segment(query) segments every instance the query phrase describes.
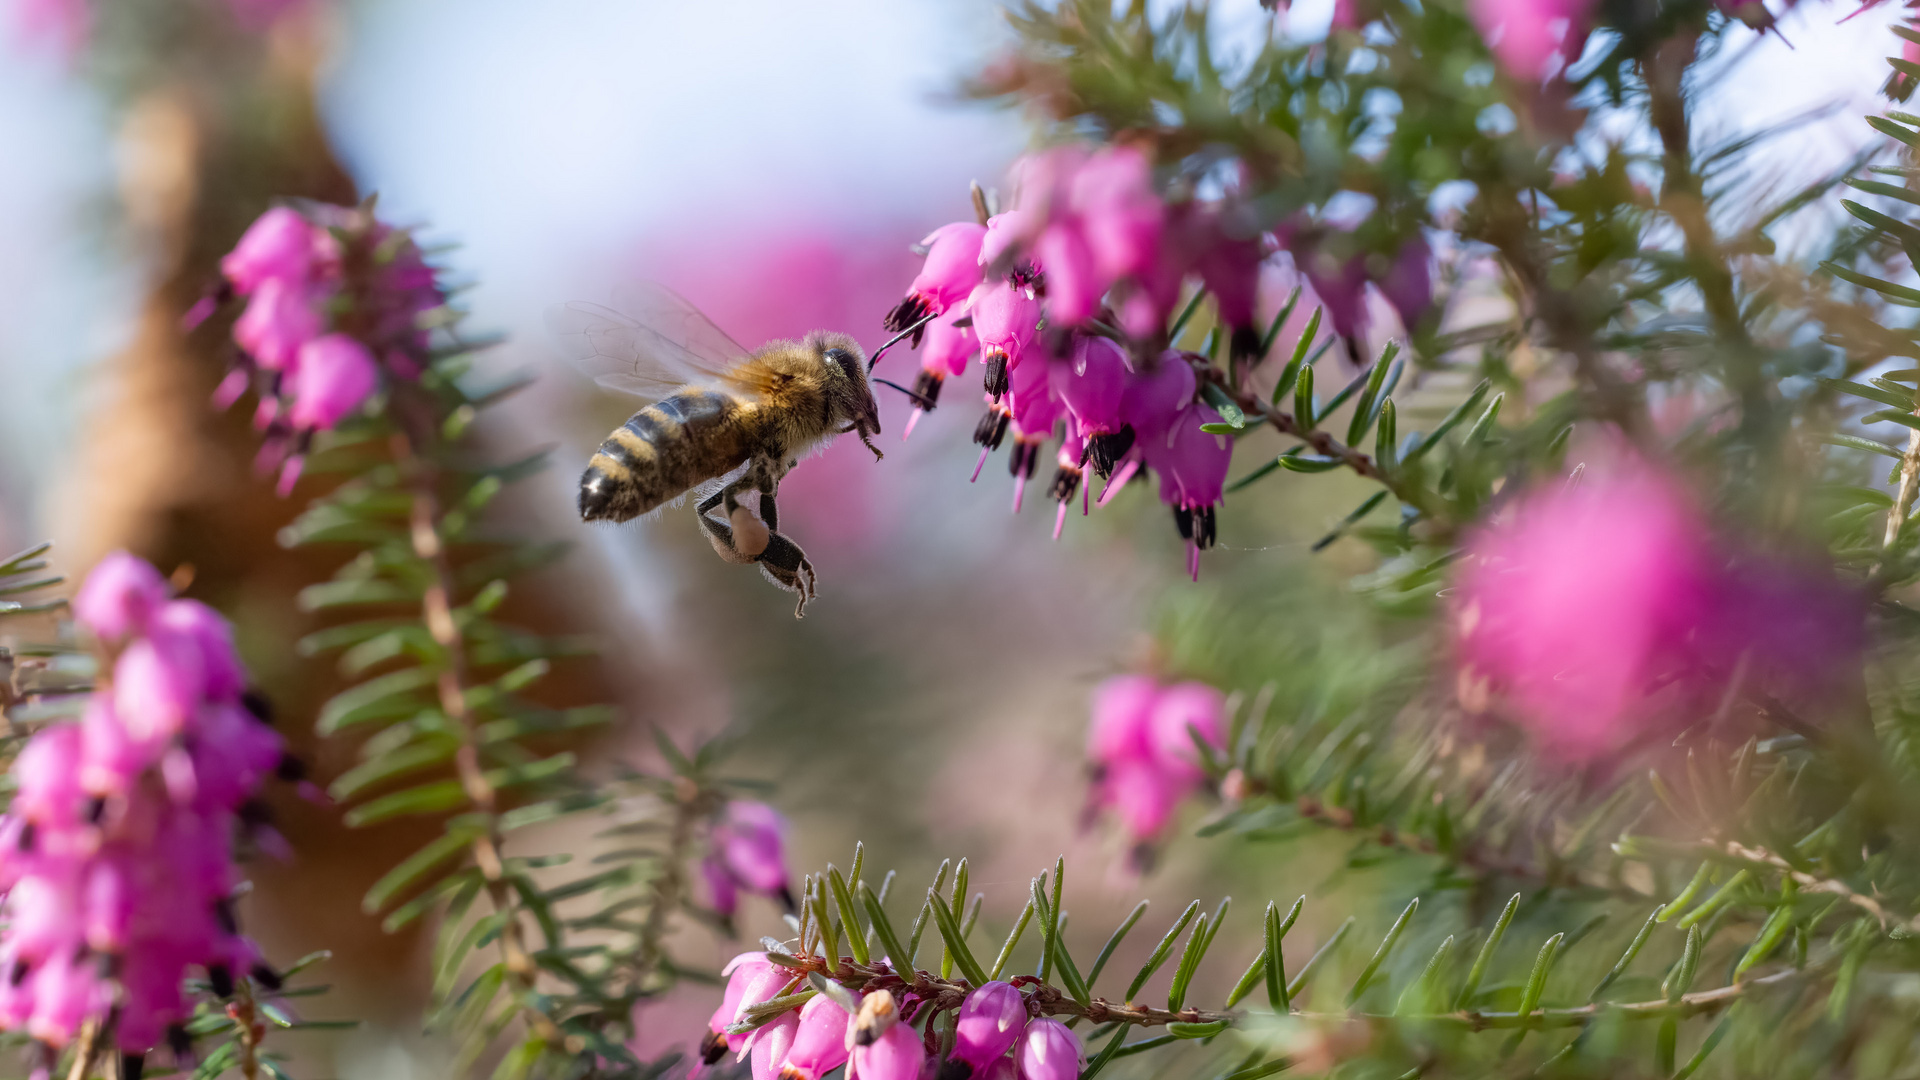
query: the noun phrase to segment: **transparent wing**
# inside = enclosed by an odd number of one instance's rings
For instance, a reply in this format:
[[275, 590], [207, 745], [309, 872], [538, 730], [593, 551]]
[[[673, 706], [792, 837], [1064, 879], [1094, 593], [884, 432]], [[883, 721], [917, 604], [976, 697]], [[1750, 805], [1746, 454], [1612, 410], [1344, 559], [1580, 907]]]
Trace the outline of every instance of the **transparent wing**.
[[724, 381], [746, 390], [730, 375], [750, 354], [680, 296], [653, 282], [624, 287], [610, 305], [576, 301], [554, 306], [546, 312], [548, 326], [571, 360], [598, 385], [658, 401], [689, 383]]

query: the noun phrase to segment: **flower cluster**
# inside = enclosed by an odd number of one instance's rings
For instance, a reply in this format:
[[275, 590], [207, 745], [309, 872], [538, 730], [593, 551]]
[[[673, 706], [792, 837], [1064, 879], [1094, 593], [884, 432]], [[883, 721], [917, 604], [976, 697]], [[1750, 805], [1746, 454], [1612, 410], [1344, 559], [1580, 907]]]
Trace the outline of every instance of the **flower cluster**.
[[244, 298], [247, 304], [231, 331], [240, 354], [215, 393], [216, 404], [227, 408], [252, 385], [260, 397], [253, 423], [267, 434], [259, 462], [262, 472], [279, 468], [282, 495], [291, 490], [314, 432], [334, 428], [377, 391], [382, 376], [414, 380], [428, 363], [428, 336], [421, 317], [445, 304], [434, 272], [408, 234], [376, 221], [368, 210], [314, 204], [301, 210], [276, 206], [257, 219], [222, 262], [222, 290], [198, 304], [186, 319], [190, 328], [206, 318], [226, 295]]
[[1729, 690], [1765, 688], [1795, 698], [1828, 696], [1831, 674], [1857, 667], [1864, 632], [1863, 601], [1828, 574], [1752, 552], [1717, 537], [1677, 483], [1647, 471], [1629, 470], [1568, 489], [1531, 494], [1470, 539], [1454, 597], [1453, 617], [1460, 700], [1475, 712], [1494, 708], [1523, 728], [1550, 754], [1573, 761], [1594, 760], [1670, 730], [1675, 723], [1717, 711]]
[[780, 899], [790, 912], [794, 907], [785, 855], [784, 836], [787, 824], [780, 814], [765, 803], [737, 800], [725, 803], [709, 832], [709, 850], [701, 865], [713, 908], [723, 916], [731, 917], [737, 909], [740, 890]]
[[237, 884], [232, 847], [236, 828], [258, 785], [283, 762], [282, 744], [249, 694], [226, 621], [198, 601], [175, 599], [153, 566], [121, 552], [100, 563], [74, 600], [74, 612], [111, 656], [110, 674], [90, 697], [80, 722], [54, 724], [35, 733], [13, 765], [17, 794], [0, 822], [0, 888], [4, 888], [5, 929], [0, 931], [0, 1025], [55, 1047], [65, 1045], [89, 1021], [112, 1024], [112, 1038], [128, 1054], [148, 1051], [190, 1011], [181, 987], [187, 967], [203, 967], [220, 995], [232, 993], [234, 973], [251, 970], [269, 987], [279, 981], [237, 929], [229, 900]]
[[[957, 1008], [951, 1053], [929, 1073], [936, 1051], [935, 1029], [917, 996], [909, 991], [900, 1002], [885, 988], [860, 995], [852, 1012], [827, 995], [818, 995], [746, 1034], [732, 1031], [748, 1009], [804, 986], [806, 978], [767, 960], [763, 953], [747, 953], [735, 958], [724, 973], [730, 975], [723, 1002], [710, 1019], [701, 1051], [702, 1067], [713, 1065], [729, 1052], [751, 1060], [753, 1080], [818, 1080], [844, 1064], [847, 1080], [919, 1080], [930, 1075], [945, 1080], [1069, 1080], [1078, 1075], [1084, 1054], [1079, 1038], [1062, 1022], [1033, 1015], [1028, 1000], [1014, 984], [992, 980], [969, 992]], [[914, 1028], [915, 1019], [928, 1019], [925, 1036]]]
[[1108, 679], [1094, 693], [1087, 749], [1094, 769], [1089, 811], [1111, 808], [1135, 844], [1146, 845], [1165, 827], [1180, 800], [1205, 784], [1207, 776], [1200, 759], [1200, 743], [1217, 750], [1224, 749], [1224, 701], [1218, 690], [1199, 681], [1165, 685], [1146, 675], [1126, 675]]
[[1084, 470], [1091, 466], [1106, 482], [1102, 503], [1143, 468], [1159, 473], [1161, 499], [1172, 508], [1195, 574], [1199, 551], [1211, 546], [1232, 448], [1226, 437], [1201, 430], [1221, 419], [1202, 399], [1197, 370], [1212, 370], [1202, 357], [1168, 348], [1167, 324], [1189, 276], [1197, 275], [1208, 289], [1239, 359], [1259, 352], [1253, 307], [1260, 266], [1270, 243], [1230, 202], [1165, 202], [1154, 188], [1151, 164], [1140, 150], [1120, 145], [1090, 153], [1069, 146], [1030, 157], [1020, 165], [1016, 206], [980, 223], [946, 224], [925, 238], [926, 262], [907, 295], [886, 317], [887, 328], [925, 340], [914, 418], [936, 405], [942, 384], [977, 357], [983, 369], [988, 409], [973, 434], [982, 451], [974, 476], [1011, 433], [1010, 471], [1015, 480], [1014, 510], [1039, 465], [1042, 447], [1063, 429], [1051, 493], [1057, 502], [1055, 537], [1076, 494], [1087, 512]]

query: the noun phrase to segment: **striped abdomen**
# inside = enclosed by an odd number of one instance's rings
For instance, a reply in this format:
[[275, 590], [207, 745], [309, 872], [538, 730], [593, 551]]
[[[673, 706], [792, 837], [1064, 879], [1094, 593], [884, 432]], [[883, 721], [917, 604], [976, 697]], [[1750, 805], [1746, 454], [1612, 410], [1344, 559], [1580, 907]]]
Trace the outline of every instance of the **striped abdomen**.
[[622, 522], [671, 501], [702, 482], [724, 475], [745, 460], [752, 453], [738, 422], [741, 405], [732, 397], [710, 390], [689, 389], [638, 411], [601, 443], [581, 478], [580, 507], [583, 520], [609, 519]]

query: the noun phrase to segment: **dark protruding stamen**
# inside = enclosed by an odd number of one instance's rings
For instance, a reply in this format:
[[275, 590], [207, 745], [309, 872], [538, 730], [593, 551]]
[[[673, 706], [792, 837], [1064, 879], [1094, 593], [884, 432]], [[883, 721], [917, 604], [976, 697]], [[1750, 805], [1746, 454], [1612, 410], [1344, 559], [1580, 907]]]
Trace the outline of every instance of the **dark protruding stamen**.
[[1010, 475], [1023, 479], [1030, 479], [1036, 471], [1040, 447], [1040, 443], [1023, 440], [1017, 441], [1010, 454], [1009, 469]]
[[213, 914], [216, 922], [226, 934], [237, 935], [239, 930], [236, 916], [229, 899], [222, 898], [215, 901], [212, 906]]
[[142, 1053], [122, 1052], [120, 1060], [120, 1080], [141, 1080], [144, 1070], [145, 1055]]
[[1177, 506], [1172, 509], [1177, 528], [1182, 538], [1190, 541], [1194, 539], [1194, 513], [1192, 509], [1182, 506]]
[[[930, 306], [925, 298], [916, 293], [907, 296], [888, 312], [883, 321], [883, 328], [890, 332], [899, 332], [909, 330], [914, 324], [922, 321], [929, 312]], [[913, 341], [916, 348], [920, 343], [920, 336], [916, 333]]]
[[1137, 437], [1131, 424], [1126, 424], [1117, 432], [1093, 436], [1086, 442], [1086, 459], [1103, 479], [1110, 477], [1120, 461], [1131, 449]]
[[272, 992], [276, 992], [282, 989], [284, 985], [284, 977], [273, 968], [263, 963], [258, 963], [251, 968], [250, 975], [259, 985]]
[[196, 1061], [193, 1049], [193, 1037], [183, 1025], [175, 1024], [168, 1027], [165, 1038], [176, 1067], [187, 1068]]
[[282, 755], [276, 766], [275, 774], [278, 779], [292, 783], [298, 783], [306, 779], [309, 775], [308, 766], [302, 758], [290, 753]]
[[1003, 442], [1010, 420], [1010, 414], [1000, 408], [991, 408], [981, 419], [976, 427], [973, 438], [974, 444], [986, 446], [989, 450], [997, 450]]
[[726, 1054], [727, 1048], [726, 1037], [721, 1033], [709, 1031], [704, 1037], [700, 1046], [700, 1055], [703, 1063], [710, 1066], [716, 1064]]
[[917, 400], [922, 410], [929, 413], [935, 410], [944, 382], [944, 375], [923, 369], [915, 383], [914, 390], [917, 395]]
[[231, 970], [223, 964], [216, 964], [208, 967], [209, 984], [216, 996], [224, 1000], [232, 997], [235, 991], [235, 983]]
[[1196, 546], [1202, 550], [1212, 548], [1216, 542], [1216, 508], [1211, 506], [1199, 508], [1196, 512]]
[[273, 712], [270, 700], [259, 690], [250, 688], [241, 695], [241, 702], [246, 711], [257, 720], [264, 724], [271, 726], [273, 722]]
[[1074, 498], [1079, 488], [1083, 475], [1080, 470], [1063, 466], [1057, 469], [1050, 488], [1050, 494], [1057, 502], [1067, 502]]
[[19, 834], [18, 844], [20, 851], [29, 852], [34, 849], [37, 835], [37, 826], [35, 822], [28, 821], [23, 824]]
[[1003, 352], [995, 351], [988, 355], [985, 365], [984, 389], [987, 395], [997, 402], [1008, 392], [1010, 383], [1008, 355]]
[[97, 825], [104, 819], [107, 803], [106, 799], [100, 796], [96, 796], [89, 799], [85, 812], [85, 818], [89, 824]]

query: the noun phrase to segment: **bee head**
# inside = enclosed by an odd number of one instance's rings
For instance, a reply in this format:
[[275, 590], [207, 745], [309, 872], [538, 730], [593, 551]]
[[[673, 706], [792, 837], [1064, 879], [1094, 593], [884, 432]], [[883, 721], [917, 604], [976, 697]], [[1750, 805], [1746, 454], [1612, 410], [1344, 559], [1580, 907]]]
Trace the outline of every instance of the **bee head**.
[[850, 425], [879, 458], [880, 452], [871, 444], [871, 437], [882, 432], [878, 410], [866, 372], [866, 361], [862, 350], [851, 336], [837, 333], [819, 332], [809, 336], [808, 343], [820, 358], [826, 374], [826, 388], [836, 427]]

